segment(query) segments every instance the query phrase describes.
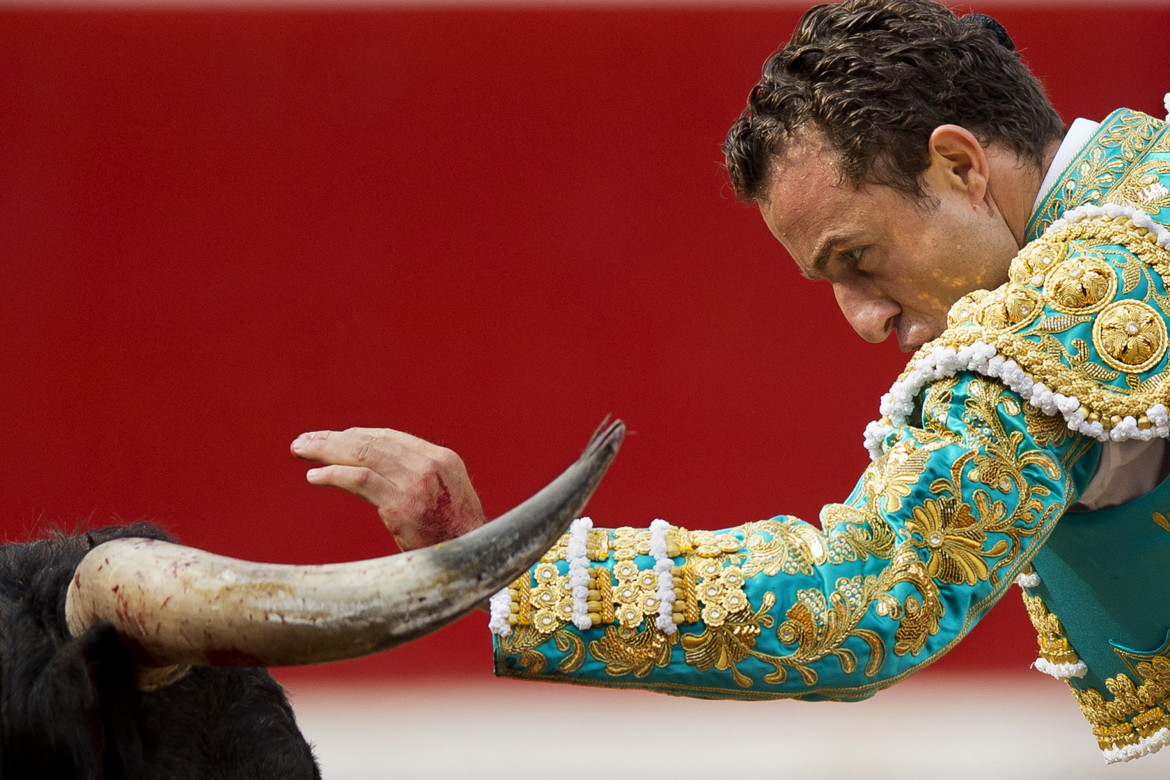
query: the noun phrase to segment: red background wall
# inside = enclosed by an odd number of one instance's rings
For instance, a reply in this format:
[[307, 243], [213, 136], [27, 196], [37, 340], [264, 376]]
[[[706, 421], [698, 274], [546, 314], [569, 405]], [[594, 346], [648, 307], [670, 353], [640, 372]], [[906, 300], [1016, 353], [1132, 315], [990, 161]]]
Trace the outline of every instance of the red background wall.
[[[821, 503], [844, 498], [866, 461], [860, 433], [904, 360], [894, 347], [862, 344], [837, 315], [828, 289], [803, 283], [753, 211], [736, 203], [724, 182], [718, 147], [769, 52], [789, 35], [799, 7], [711, 9], [689, 7], [545, 8], [166, 10], [0, 9], [0, 145], [0, 526], [4, 540], [21, 540], [50, 526], [155, 518], [186, 542], [225, 554], [284, 562], [341, 561], [395, 551], [370, 507], [340, 492], [310, 488], [287, 445], [302, 430], [359, 425], [398, 427], [453, 447], [464, 455], [490, 515], [519, 502], [573, 459], [604, 415], [621, 416], [631, 428], [626, 446], [588, 511], [600, 525], [644, 525], [657, 516], [691, 528], [719, 528], [783, 512], [814, 520]], [[1166, 5], [1047, 7], [972, 3], [1003, 20], [1065, 117], [1099, 118], [1121, 104], [1162, 116], [1162, 94], [1169, 88], [1170, 10]], [[488, 670], [486, 617], [476, 615], [398, 652], [297, 674], [414, 675]], [[1024, 666], [1034, 657], [1034, 636], [1014, 593], [941, 667]]]

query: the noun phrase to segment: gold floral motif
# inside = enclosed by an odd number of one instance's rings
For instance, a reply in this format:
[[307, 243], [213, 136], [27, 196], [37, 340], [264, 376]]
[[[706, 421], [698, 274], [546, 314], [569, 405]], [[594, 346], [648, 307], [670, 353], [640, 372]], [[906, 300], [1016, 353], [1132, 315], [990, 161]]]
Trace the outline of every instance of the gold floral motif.
[[[915, 655], [923, 649], [928, 638], [938, 632], [940, 622], [946, 611], [941, 599], [937, 583], [928, 574], [924, 564], [912, 545], [904, 545], [896, 551], [889, 567], [881, 574], [875, 608], [878, 615], [899, 621], [895, 635], [894, 654], [899, 655]], [[908, 595], [901, 604], [892, 595], [893, 588], [902, 582], [912, 585], [918, 595]]]
[[1167, 332], [1164, 320], [1152, 307], [1139, 301], [1123, 300], [1109, 305], [1096, 318], [1093, 328], [1093, 342], [1102, 357], [1111, 367], [1130, 373], [1140, 373], [1150, 369], [1162, 359], [1167, 347]]
[[754, 684], [751, 678], [739, 671], [737, 665], [755, 654], [754, 649], [757, 641], [763, 630], [774, 626], [773, 618], [768, 614], [775, 602], [774, 594], [766, 593], [758, 610], [744, 609], [729, 617], [718, 626], [709, 628], [701, 633], [684, 635], [681, 640], [685, 662], [704, 672], [713, 668], [723, 671], [729, 670], [737, 684], [749, 689]]
[[630, 560], [638, 555], [637, 546], [638, 529], [630, 527], [622, 527], [613, 530], [612, 537], [613, 556], [615, 560]]
[[915, 439], [908, 437], [899, 441], [867, 468], [865, 487], [867, 504], [887, 513], [900, 511], [904, 499], [909, 497], [920, 479], [930, 453], [929, 449], [919, 447]]
[[1076, 253], [1051, 270], [1046, 277], [1044, 285], [1044, 299], [1054, 309], [1069, 314], [1090, 314], [1106, 306], [1117, 292], [1118, 278], [1113, 266], [1100, 256]]
[[[1035, 535], [1051, 518], [1054, 508], [1045, 509], [1041, 498], [1050, 492], [1026, 477], [1025, 468], [1040, 468], [1050, 479], [1057, 479], [1061, 473], [1058, 464], [1043, 450], [1023, 447], [1025, 435], [1022, 431], [1006, 432], [997, 411], [1002, 407], [1007, 417], [1019, 416], [1021, 410], [1019, 400], [999, 384], [989, 380], [975, 379], [967, 384], [968, 396], [964, 413], [968, 434], [981, 448], [965, 452], [952, 463], [950, 480], [937, 480], [931, 487], [933, 493], [961, 500], [963, 482], [980, 483], [1005, 496], [1015, 496], [1013, 508], [984, 489], [975, 489], [970, 496], [975, 505], [974, 525], [968, 525], [962, 509], [952, 509], [955, 533], [948, 534], [931, 525], [932, 517], [915, 518], [921, 527], [929, 528], [950, 543], [944, 556], [940, 547], [939, 570], [970, 577], [973, 573], [983, 578], [981, 566], [964, 551], [974, 539], [996, 539], [988, 550], [980, 549], [977, 557], [995, 562], [985, 576], [994, 585], [999, 584], [999, 570], [1011, 567], [1022, 548], [1024, 538]], [[929, 543], [933, 537], [927, 535], [922, 538]], [[941, 521], [947, 516], [940, 512], [938, 516]]]
[[922, 418], [924, 433], [929, 432], [932, 436], [927, 449], [935, 449], [961, 440], [961, 435], [956, 432], [948, 420], [954, 398], [954, 391], [959, 381], [957, 376], [937, 381], [928, 386], [924, 394]]
[[715, 563], [714, 567], [708, 566], [698, 570], [702, 578], [697, 585], [698, 600], [702, 604], [701, 617], [707, 626], [716, 627], [722, 625], [729, 616], [748, 607], [747, 597], [742, 589], [744, 577], [740, 569], [734, 566], [723, 567], [712, 559], [708, 564]]
[[751, 577], [761, 573], [767, 576], [775, 576], [780, 573], [791, 574], [811, 574], [814, 564], [824, 562], [826, 546], [823, 535], [814, 527], [794, 518], [780, 517], [743, 525], [747, 555], [739, 559], [744, 577]]
[[857, 667], [858, 658], [855, 652], [845, 646], [845, 640], [851, 637], [862, 639], [869, 651], [869, 659], [864, 670], [866, 676], [874, 676], [884, 663], [885, 646], [881, 636], [873, 631], [857, 627], [873, 601], [879, 584], [876, 577], [839, 579], [834, 590], [827, 597], [822, 591], [809, 589], [797, 592], [797, 603], [790, 608], [777, 632], [778, 639], [785, 645], [797, 645], [797, 650], [789, 655], [767, 659], [774, 661], [776, 671], [766, 678], [772, 682], [784, 682], [788, 668], [796, 669], [806, 685], [815, 685], [819, 676], [810, 664], [828, 656], [835, 657], [845, 673], [852, 673]]
[[1045, 236], [1028, 243], [1012, 261], [1009, 271], [1009, 281], [1020, 286], [1028, 286], [1038, 289], [1043, 287], [1047, 274], [1055, 267], [1064, 261], [1069, 251], [1068, 244], [1056, 242]]
[[1046, 414], [1029, 404], [1023, 404], [1023, 413], [1025, 424], [1029, 434], [1038, 447], [1045, 449], [1059, 448], [1072, 434], [1063, 420], [1058, 416]]
[[542, 632], [531, 626], [514, 627], [507, 637], [497, 636], [498, 650], [503, 655], [516, 656], [517, 667], [526, 673], [535, 675], [543, 673], [548, 669], [548, 658], [537, 649], [551, 638], [555, 645], [564, 655], [557, 665], [558, 671], [568, 674], [579, 670], [586, 657], [584, 641], [573, 632], [562, 628], [551, 635]]
[[867, 559], [872, 557], [885, 559], [891, 557], [896, 539], [892, 526], [870, 505], [859, 507], [843, 504], [830, 504], [822, 508], [820, 517], [828, 545], [830, 559], [836, 562]]
[[653, 570], [640, 570], [634, 561], [626, 559], [619, 562], [613, 567], [613, 575], [616, 580], [613, 590], [615, 617], [618, 623], [625, 628], [636, 628], [646, 615], [657, 615], [658, 601], [655, 596], [657, 588], [657, 579]]
[[525, 624], [530, 624], [539, 631], [546, 634], [551, 634], [560, 628], [572, 618], [572, 593], [567, 576], [560, 574], [556, 566], [550, 563], [540, 563], [533, 570], [534, 583], [529, 591], [524, 611], [525, 617], [518, 621]]
[[[912, 517], [906, 521], [906, 531], [917, 538], [914, 542], [923, 548], [927, 558], [927, 575], [944, 583], [972, 585], [989, 577], [987, 558], [996, 557], [1007, 550], [1007, 542], [1002, 540], [988, 550], [984, 549], [987, 536], [979, 520], [965, 503], [953, 497], [945, 497], [937, 500], [929, 499], [912, 509]], [[983, 504], [987, 505], [986, 492], [978, 491], [975, 498]]]
[[[650, 530], [629, 527], [621, 527], [609, 531], [601, 530], [591, 531], [587, 548], [587, 557], [594, 561], [607, 560], [612, 549], [612, 557], [616, 560], [631, 560], [639, 555], [650, 555]], [[676, 557], [689, 551], [688, 541], [684, 538], [687, 532], [672, 527], [666, 531], [666, 544], [668, 557]], [[566, 544], [558, 543], [558, 555], [563, 559], [567, 548]], [[603, 538], [594, 539], [594, 533], [601, 534]]]
[[734, 532], [727, 532], [719, 533], [703, 530], [697, 531], [680, 531], [680, 535], [686, 539], [683, 544], [685, 549], [701, 557], [712, 558], [740, 551], [744, 545]]
[[[908, 546], [898, 552], [879, 576], [840, 578], [828, 594], [816, 589], [802, 589], [777, 630], [777, 638], [786, 645], [796, 645], [788, 654], [770, 654], [756, 650], [756, 641], [762, 631], [773, 626], [769, 614], [776, 597], [765, 591], [760, 607], [754, 611], [749, 608], [726, 617], [719, 627], [706, 626], [701, 633], [685, 635], [682, 640], [687, 662], [704, 671], [712, 667], [730, 670], [737, 684], [748, 689], [754, 682], [736, 666], [749, 658], [774, 668], [762, 680], [771, 685], [784, 684], [790, 671], [797, 671], [805, 685], [815, 685], [820, 677], [813, 664], [826, 658], [834, 658], [846, 675], [855, 672], [860, 662], [856, 651], [845, 643], [854, 638], [868, 651], [862, 674], [871, 677], [877, 675], [885, 663], [887, 648], [880, 634], [858, 624], [872, 608], [878, 616], [898, 622], [893, 649], [896, 654], [915, 654], [921, 650], [929, 636], [937, 632], [944, 609], [937, 589], [914, 550]], [[895, 585], [909, 583], [918, 594], [906, 595], [904, 603], [892, 594]]]
[[640, 630], [635, 628], [611, 626], [606, 628], [603, 636], [589, 644], [589, 652], [593, 658], [605, 664], [606, 674], [618, 677], [632, 674], [640, 679], [646, 677], [656, 668], [663, 668], [669, 665], [671, 656], [671, 646], [677, 643], [678, 637], [647, 626]]
[[1038, 291], [1010, 283], [981, 297], [975, 307], [967, 317], [969, 321], [981, 326], [996, 329], [1017, 330], [1023, 328], [1039, 317], [1044, 308], [1042, 297]]
[[947, 319], [947, 329], [953, 329], [974, 324], [974, 318], [982, 302], [991, 291], [980, 289], [967, 294], [954, 303], [948, 312]]

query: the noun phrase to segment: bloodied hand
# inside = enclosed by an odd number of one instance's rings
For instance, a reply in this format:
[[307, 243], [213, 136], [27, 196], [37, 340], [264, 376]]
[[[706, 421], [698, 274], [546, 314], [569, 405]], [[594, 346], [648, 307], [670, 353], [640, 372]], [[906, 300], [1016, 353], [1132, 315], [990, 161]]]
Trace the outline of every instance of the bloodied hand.
[[338, 487], [364, 499], [375, 506], [382, 521], [403, 550], [429, 546], [457, 537], [483, 524], [485, 520], [482, 508], [461, 458], [453, 451], [402, 432], [389, 429], [351, 428], [343, 431], [319, 431], [302, 434], [290, 445], [293, 455], [321, 465], [308, 471], [306, 477], [311, 484]]

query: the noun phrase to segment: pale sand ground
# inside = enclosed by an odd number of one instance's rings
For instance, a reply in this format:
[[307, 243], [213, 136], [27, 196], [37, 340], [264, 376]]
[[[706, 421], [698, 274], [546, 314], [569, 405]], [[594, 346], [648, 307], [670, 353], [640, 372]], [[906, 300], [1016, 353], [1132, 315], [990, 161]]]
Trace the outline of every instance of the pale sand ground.
[[869, 700], [851, 704], [779, 701], [751, 703], [681, 699], [636, 691], [615, 691], [507, 680], [454, 678], [391, 686], [377, 681], [334, 684], [288, 683], [301, 727], [315, 746], [326, 780], [471, 778], [619, 780], [656, 777], [722, 778], [977, 778], [984, 780], [1079, 778], [1122, 780], [1170, 777], [1170, 750], [1126, 764], [1106, 766], [1076, 705], [1064, 684], [1035, 673], [1010, 677], [919, 675]]

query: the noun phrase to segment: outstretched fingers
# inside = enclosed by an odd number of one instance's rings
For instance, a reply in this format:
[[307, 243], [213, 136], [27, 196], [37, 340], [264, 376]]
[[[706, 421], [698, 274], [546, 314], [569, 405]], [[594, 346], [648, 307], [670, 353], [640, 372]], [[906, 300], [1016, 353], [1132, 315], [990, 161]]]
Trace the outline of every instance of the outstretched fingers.
[[379, 516], [404, 550], [431, 545], [466, 533], [484, 522], [483, 512], [462, 460], [453, 451], [399, 431], [381, 428], [352, 428], [342, 431], [319, 431], [302, 434], [290, 446], [296, 456], [322, 465], [308, 471], [306, 477], [311, 484], [337, 487], [358, 496], [377, 507]]

